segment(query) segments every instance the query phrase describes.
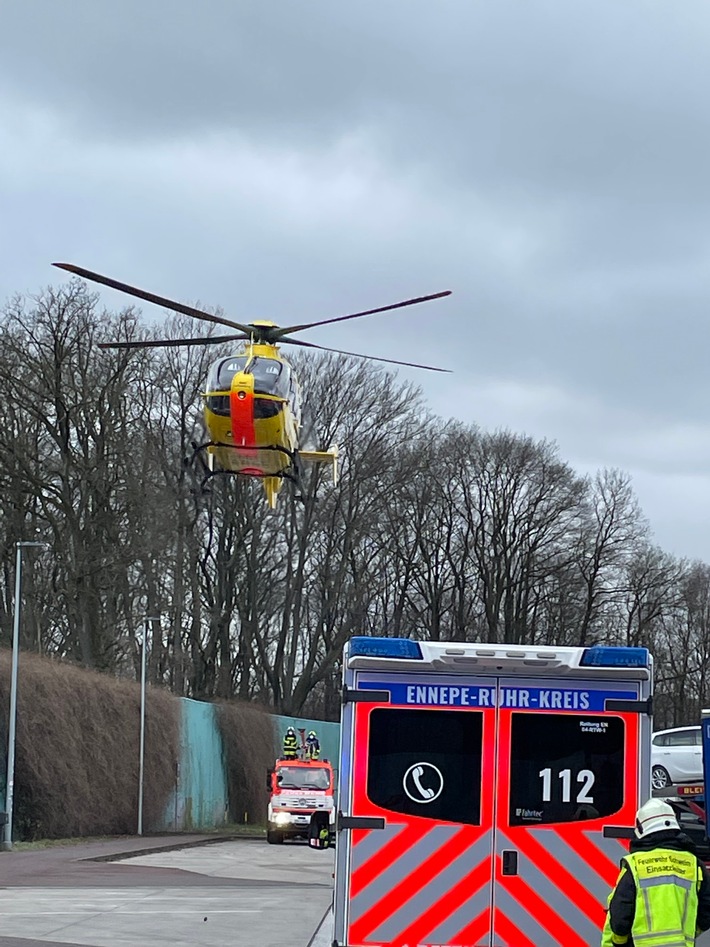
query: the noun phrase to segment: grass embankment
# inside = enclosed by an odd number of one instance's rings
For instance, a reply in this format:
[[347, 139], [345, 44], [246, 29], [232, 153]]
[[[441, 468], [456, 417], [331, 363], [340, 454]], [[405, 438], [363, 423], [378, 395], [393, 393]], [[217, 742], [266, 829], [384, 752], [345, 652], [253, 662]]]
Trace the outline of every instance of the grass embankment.
[[[135, 837], [139, 779], [140, 689], [139, 684], [24, 652], [20, 656], [20, 681], [18, 693], [13, 836], [16, 850]], [[229, 793], [229, 824], [213, 830], [191, 829], [191, 835], [263, 834], [268, 796], [265, 785], [266, 769], [274, 763], [273, 720], [264, 709], [243, 703], [221, 702], [217, 714], [222, 740]], [[143, 811], [144, 827], [158, 826], [176, 787], [180, 749], [181, 700], [166, 691], [152, 685], [146, 704]], [[7, 747], [7, 717], [4, 709], [9, 705], [10, 653], [0, 650], [0, 746]], [[4, 787], [4, 753], [0, 752], [0, 784]]]
[[[140, 687], [135, 683], [28, 653], [21, 653], [18, 693], [14, 813], [14, 837], [23, 841], [129, 835], [135, 832], [138, 788], [140, 717]], [[175, 783], [179, 746], [179, 701], [158, 688], [151, 688], [151, 698], [146, 707], [144, 789], [144, 818], [146, 826], [161, 816]], [[10, 655], [3, 651], [0, 655], [0, 707], [7, 707], [9, 699]], [[7, 731], [3, 714], [2, 729]]]

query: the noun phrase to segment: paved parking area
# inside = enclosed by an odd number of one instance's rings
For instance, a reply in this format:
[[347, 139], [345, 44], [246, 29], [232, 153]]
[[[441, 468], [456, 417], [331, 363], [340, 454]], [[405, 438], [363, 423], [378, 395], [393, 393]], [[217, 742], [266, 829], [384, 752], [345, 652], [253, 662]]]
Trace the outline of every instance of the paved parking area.
[[[179, 843], [174, 839], [98, 843], [42, 852], [0, 854], [0, 947], [229, 947], [306, 947], [318, 928], [310, 947], [331, 947], [332, 918], [319, 925], [332, 902], [333, 851], [315, 851], [299, 843], [271, 847], [261, 840], [224, 841], [176, 850], [164, 850], [143, 855], [130, 855], [142, 845], [171, 847]], [[109, 858], [121, 853], [130, 856], [117, 861], [92, 861], [92, 857]], [[710, 947], [710, 933], [697, 940], [698, 947]]]
[[269, 845], [262, 841], [233, 842], [190, 849], [149, 854], [116, 862], [116, 866], [164, 868], [195, 872], [208, 877], [236, 879], [253, 884], [284, 884], [332, 888], [334, 858], [332, 851], [319, 851], [297, 842], [275, 846]]
[[[333, 852], [318, 852], [298, 843], [270, 847], [262, 839], [224, 842], [176, 851], [167, 851], [98, 864], [104, 884], [60, 886], [38, 880], [38, 885], [13, 886], [4, 860], [17, 857], [11, 854], [0, 859], [0, 873], [4, 887], [0, 889], [0, 947], [48, 947], [59, 944], [98, 947], [141, 947], [171, 945], [178, 947], [305, 947], [332, 900]], [[73, 865], [71, 871], [94, 866], [81, 859], [81, 866]]]

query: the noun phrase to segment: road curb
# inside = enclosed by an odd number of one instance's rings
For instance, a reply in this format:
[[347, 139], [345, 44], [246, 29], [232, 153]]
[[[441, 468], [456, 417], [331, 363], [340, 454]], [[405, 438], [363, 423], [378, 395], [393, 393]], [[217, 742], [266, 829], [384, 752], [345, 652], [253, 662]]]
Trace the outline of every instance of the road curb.
[[128, 851], [76, 859], [81, 862], [110, 862], [128, 859], [141, 856], [185, 849], [236, 840], [265, 841], [262, 837], [244, 834], [235, 834], [216, 837], [212, 837], [186, 842], [178, 842], [174, 844], [149, 847]]
[[306, 946], [307, 947], [328, 947], [332, 942], [332, 936], [329, 936], [328, 926], [332, 928], [333, 918], [332, 912], [333, 908], [332, 903], [326, 910]]

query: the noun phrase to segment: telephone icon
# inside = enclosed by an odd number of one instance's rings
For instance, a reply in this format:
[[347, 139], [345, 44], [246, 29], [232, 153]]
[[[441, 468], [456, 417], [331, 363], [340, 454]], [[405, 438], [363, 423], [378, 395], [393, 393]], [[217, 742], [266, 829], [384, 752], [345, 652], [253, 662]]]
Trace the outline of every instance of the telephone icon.
[[402, 783], [405, 794], [414, 802], [420, 804], [427, 804], [432, 802], [440, 796], [444, 785], [444, 778], [442, 772], [433, 764], [425, 761], [421, 761], [410, 766], [405, 772]]
[[412, 778], [416, 787], [423, 799], [431, 799], [435, 794], [433, 789], [422, 786], [421, 782], [421, 778], [424, 774], [424, 770], [422, 766], [416, 766], [412, 773]]

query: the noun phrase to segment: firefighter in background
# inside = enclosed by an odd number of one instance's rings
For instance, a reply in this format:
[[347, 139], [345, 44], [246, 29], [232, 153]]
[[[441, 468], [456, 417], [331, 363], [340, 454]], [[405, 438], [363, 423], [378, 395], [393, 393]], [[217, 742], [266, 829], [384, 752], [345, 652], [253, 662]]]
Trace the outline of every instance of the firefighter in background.
[[306, 755], [309, 760], [317, 760], [320, 755], [320, 744], [316, 732], [312, 730], [308, 734], [306, 740]]
[[329, 818], [328, 814], [324, 812], [316, 812], [312, 814], [309, 830], [309, 845], [314, 848], [323, 849], [333, 846], [330, 831]]
[[283, 759], [291, 760], [295, 760], [297, 757], [299, 747], [299, 743], [294, 727], [289, 727], [286, 732], [283, 742]]
[[672, 944], [681, 947], [693, 947], [697, 935], [710, 928], [710, 876], [695, 854], [692, 840], [681, 831], [675, 812], [669, 804], [654, 798], [643, 805], [636, 814], [635, 838], [630, 845], [630, 853], [621, 860], [621, 872], [609, 900], [608, 911], [601, 942], [603, 947], [665, 947]]

